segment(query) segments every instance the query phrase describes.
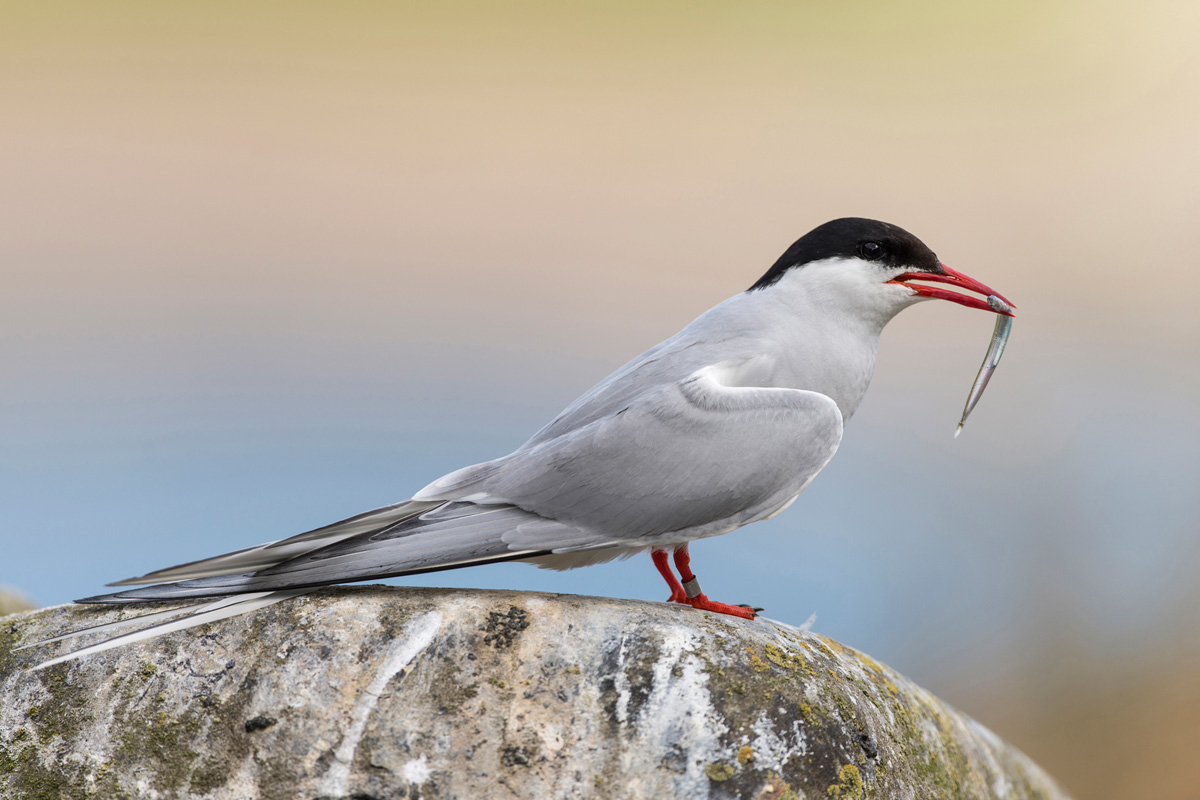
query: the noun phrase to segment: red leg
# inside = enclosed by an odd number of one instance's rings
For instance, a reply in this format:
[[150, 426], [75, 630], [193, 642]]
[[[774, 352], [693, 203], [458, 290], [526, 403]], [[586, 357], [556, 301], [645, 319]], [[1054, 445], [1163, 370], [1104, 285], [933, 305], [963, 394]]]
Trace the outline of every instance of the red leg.
[[690, 569], [690, 554], [688, 550], [688, 544], [683, 544], [674, 551], [674, 559], [676, 567], [679, 571], [682, 581], [687, 582], [695, 580], [695, 576]]
[[[682, 600], [694, 608], [749, 619], [754, 619], [760, 609], [754, 609], [744, 606], [736, 606], [709, 600], [705, 594], [701, 592], [698, 581], [690, 568], [690, 556], [687, 543], [674, 550], [674, 561], [683, 582], [683, 590], [688, 599]], [[665, 562], [665, 552], [661, 551]]]
[[652, 559], [656, 567], [668, 584], [671, 590], [671, 595], [666, 602], [689, 603], [686, 594], [682, 586], [671, 570], [668, 560], [668, 553], [664, 550], [652, 550]]

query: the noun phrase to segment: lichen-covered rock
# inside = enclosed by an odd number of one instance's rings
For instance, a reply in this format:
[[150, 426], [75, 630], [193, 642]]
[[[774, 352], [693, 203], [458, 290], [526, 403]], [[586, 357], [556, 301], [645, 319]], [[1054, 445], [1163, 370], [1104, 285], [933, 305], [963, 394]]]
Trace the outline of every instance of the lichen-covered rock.
[[138, 613], [141, 609], [62, 606], [0, 619], [0, 798], [280, 798], [597, 797], [782, 798], [1063, 798], [1066, 794], [1022, 754], [885, 666], [823, 637], [761, 620], [750, 622], [667, 604], [527, 593], [366, 587], [326, 590], [251, 614], [30, 673], [27, 669], [66, 645], [12, 652], [24, 642]]

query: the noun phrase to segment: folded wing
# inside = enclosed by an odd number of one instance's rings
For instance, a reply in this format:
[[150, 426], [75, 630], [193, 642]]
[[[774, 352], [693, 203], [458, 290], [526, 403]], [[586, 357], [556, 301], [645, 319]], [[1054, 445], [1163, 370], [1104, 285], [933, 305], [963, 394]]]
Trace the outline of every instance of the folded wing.
[[546, 547], [557, 551], [615, 540], [638, 542], [679, 536], [682, 541], [729, 530], [772, 514], [796, 496], [830, 460], [841, 440], [842, 417], [834, 401], [822, 394], [802, 390], [737, 385], [737, 368], [711, 365], [678, 382], [659, 387], [592, 423], [489, 464], [454, 473], [417, 494], [423, 500], [470, 498], [476, 502], [507, 503], [571, 525], [593, 537], [568, 540], [534, 541], [522, 533], [509, 538], [513, 545]]

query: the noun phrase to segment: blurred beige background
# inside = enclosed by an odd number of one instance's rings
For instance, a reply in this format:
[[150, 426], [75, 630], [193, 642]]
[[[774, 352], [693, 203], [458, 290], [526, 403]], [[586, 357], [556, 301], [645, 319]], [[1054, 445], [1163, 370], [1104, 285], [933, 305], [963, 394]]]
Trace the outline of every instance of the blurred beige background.
[[[991, 329], [991, 319], [948, 304], [925, 304], [899, 317], [885, 335], [874, 385], [831, 466], [785, 516], [695, 547], [697, 571], [720, 599], [765, 605], [770, 616], [799, 624], [815, 609], [818, 629], [892, 664], [1025, 749], [1079, 797], [1198, 797], [1192, 754], [1200, 744], [1200, 498], [1200, 315], [1194, 311], [1200, 205], [1200, 4], [1154, 0], [1144, 3], [423, 4], [0, 4], [0, 538], [0, 579], [49, 604], [96, 592], [103, 581], [281, 536], [401, 498], [446, 470], [508, 452], [592, 382], [720, 300], [749, 286], [795, 238], [826, 219], [849, 215], [883, 218], [916, 232], [949, 264], [998, 288], [1021, 307], [1006, 359], [959, 441], [950, 438]], [[517, 565], [443, 574], [424, 583], [543, 589], [663, 599], [656, 573], [638, 560], [559, 575]]]

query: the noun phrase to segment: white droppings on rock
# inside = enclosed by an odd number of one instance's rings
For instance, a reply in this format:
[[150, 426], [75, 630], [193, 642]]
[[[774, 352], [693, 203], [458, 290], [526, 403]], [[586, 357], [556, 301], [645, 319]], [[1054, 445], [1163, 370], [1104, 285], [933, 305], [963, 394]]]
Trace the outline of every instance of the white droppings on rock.
[[651, 787], [642, 788], [642, 775], [653, 775], [665, 758], [683, 762], [674, 766], [676, 795], [680, 797], [701, 797], [707, 794], [709, 781], [704, 771], [706, 764], [717, 758], [721, 737], [727, 733], [727, 726], [715, 713], [708, 685], [708, 678], [700, 661], [691, 653], [700, 643], [696, 632], [683, 627], [673, 627], [667, 631], [660, 648], [660, 655], [652, 669], [652, 688], [639, 717], [639, 726], [633, 733], [634, 745], [625, 750], [624, 774], [631, 794], [651, 793]]
[[765, 712], [761, 712], [752, 725], [751, 730], [753, 737], [749, 743], [753, 751], [756, 766], [764, 766], [776, 771], [781, 771], [789, 755], [790, 751], [788, 744], [782, 738], [768, 718]]
[[427, 782], [432, 774], [432, 769], [428, 766], [426, 756], [423, 754], [418, 758], [411, 760], [405, 764], [402, 770], [402, 774], [405, 780], [410, 784], [418, 785]]
[[351, 722], [334, 754], [334, 759], [323, 782], [322, 790], [328, 794], [338, 796], [346, 794], [351, 764], [370, 715], [389, 681], [432, 641], [442, 623], [442, 615], [437, 611], [432, 611], [412, 622], [405, 628], [402, 636], [393, 641], [372, 681], [363, 691], [351, 715]]
[[546, 600], [535, 595], [531, 595], [526, 597], [522, 598], [522, 604], [529, 610], [535, 612], [540, 612], [549, 610], [552, 604], [548, 604]]
[[616, 658], [617, 664], [616, 672], [612, 677], [614, 688], [617, 693], [617, 699], [615, 705], [615, 715], [618, 721], [623, 724], [628, 723], [628, 709], [631, 696], [631, 686], [626, 672], [624, 668], [626, 664], [628, 638], [623, 636], [620, 641]]

